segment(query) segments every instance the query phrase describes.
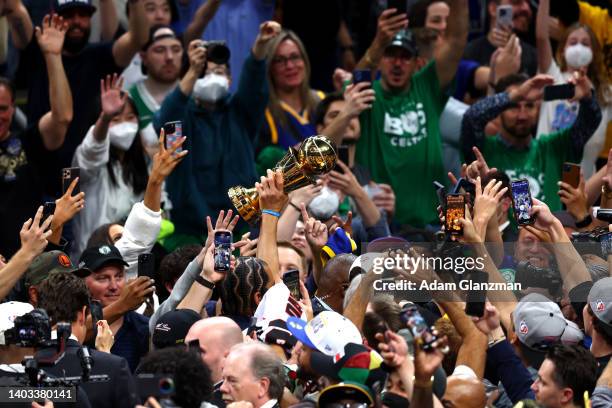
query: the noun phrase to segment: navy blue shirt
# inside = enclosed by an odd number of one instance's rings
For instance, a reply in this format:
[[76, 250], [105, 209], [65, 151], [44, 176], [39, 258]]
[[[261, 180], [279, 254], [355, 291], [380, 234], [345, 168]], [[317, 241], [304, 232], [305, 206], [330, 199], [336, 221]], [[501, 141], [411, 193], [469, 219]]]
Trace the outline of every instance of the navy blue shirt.
[[120, 356], [126, 359], [131, 371], [134, 372], [138, 365], [141, 358], [147, 354], [149, 350], [149, 318], [138, 313], [131, 311], [124, 315], [124, 319], [123, 324], [115, 336], [114, 344], [110, 352], [115, 355]]

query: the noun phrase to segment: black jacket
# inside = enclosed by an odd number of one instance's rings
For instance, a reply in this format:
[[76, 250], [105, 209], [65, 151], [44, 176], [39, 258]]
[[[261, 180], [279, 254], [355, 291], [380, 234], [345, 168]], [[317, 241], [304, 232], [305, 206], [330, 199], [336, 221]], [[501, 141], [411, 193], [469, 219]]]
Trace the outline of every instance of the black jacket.
[[[93, 360], [91, 375], [109, 375], [109, 381], [99, 382], [86, 382], [81, 385], [82, 389], [86, 392], [92, 407], [101, 408], [133, 408], [136, 404], [140, 403], [135, 383], [128, 366], [124, 358], [90, 349], [90, 354]], [[76, 340], [68, 339], [66, 345], [65, 355], [55, 366], [46, 368], [46, 372], [58, 377], [80, 376], [82, 372], [80, 360], [76, 352], [82, 347]], [[38, 351], [37, 357], [49, 356], [55, 353], [54, 347]]]

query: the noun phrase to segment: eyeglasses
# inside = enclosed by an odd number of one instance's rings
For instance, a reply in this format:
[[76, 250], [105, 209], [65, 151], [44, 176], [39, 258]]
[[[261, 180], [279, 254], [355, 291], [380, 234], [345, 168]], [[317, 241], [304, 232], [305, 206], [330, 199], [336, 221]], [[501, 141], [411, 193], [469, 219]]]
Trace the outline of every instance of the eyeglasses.
[[275, 65], [279, 65], [286, 66], [290, 62], [294, 65], [295, 65], [303, 61], [303, 57], [299, 54], [295, 53], [287, 57], [281, 56], [277, 56], [272, 59], [272, 63]]

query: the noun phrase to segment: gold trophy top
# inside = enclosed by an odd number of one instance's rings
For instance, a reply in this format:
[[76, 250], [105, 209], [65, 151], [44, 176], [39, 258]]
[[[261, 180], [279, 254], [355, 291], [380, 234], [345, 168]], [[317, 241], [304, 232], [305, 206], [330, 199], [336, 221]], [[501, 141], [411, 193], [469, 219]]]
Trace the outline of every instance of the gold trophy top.
[[326, 136], [319, 135], [317, 136], [309, 137], [302, 143], [298, 149], [297, 154], [298, 163], [300, 163], [302, 169], [306, 174], [317, 175], [321, 175], [330, 172], [335, 167], [337, 155], [332, 143]]

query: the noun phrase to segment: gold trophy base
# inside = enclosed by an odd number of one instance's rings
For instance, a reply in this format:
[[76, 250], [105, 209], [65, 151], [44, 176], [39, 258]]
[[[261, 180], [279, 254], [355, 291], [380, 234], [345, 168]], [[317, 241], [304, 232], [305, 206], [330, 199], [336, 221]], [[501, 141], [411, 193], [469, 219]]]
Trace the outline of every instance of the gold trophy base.
[[242, 186], [237, 186], [229, 189], [228, 195], [241, 217], [249, 224], [253, 226], [257, 224], [261, 218], [261, 214], [259, 206], [259, 197], [255, 188], [246, 188]]

